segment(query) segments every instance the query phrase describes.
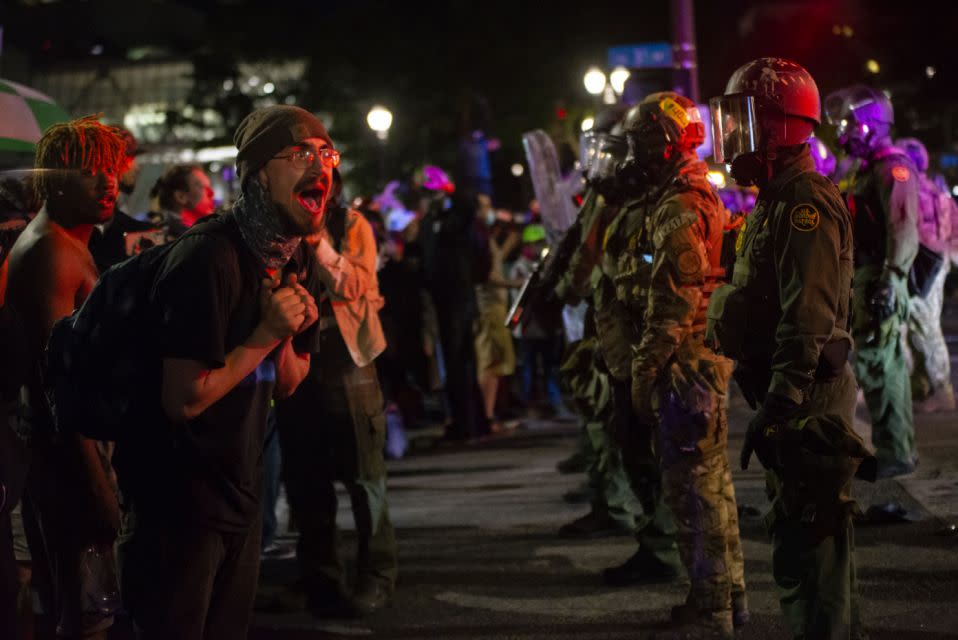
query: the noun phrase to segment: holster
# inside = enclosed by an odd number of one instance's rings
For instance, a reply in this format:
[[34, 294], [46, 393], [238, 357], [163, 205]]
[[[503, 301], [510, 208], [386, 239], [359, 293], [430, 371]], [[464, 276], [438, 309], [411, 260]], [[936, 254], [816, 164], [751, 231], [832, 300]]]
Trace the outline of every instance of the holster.
[[838, 378], [841, 374], [848, 360], [848, 356], [851, 348], [851, 341], [847, 337], [827, 343], [822, 349], [819, 358], [819, 362], [814, 375], [816, 381], [826, 382]]
[[806, 417], [790, 421], [780, 442], [782, 466], [776, 473], [770, 475], [768, 486], [773, 507], [765, 521], [771, 532], [782, 518], [799, 523], [815, 540], [839, 533], [858, 508], [850, 494], [851, 482], [863, 464], [870, 461], [872, 457], [854, 432], [850, 432], [839, 417], [826, 415]]

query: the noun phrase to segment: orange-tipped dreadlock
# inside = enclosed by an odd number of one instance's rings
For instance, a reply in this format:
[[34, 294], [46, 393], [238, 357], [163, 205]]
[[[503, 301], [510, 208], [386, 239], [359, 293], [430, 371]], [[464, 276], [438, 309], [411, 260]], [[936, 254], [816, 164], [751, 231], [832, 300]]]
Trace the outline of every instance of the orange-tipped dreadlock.
[[51, 183], [50, 176], [45, 175], [45, 169], [68, 169], [83, 170], [93, 173], [108, 171], [119, 175], [129, 167], [130, 160], [126, 155], [126, 143], [114, 128], [100, 123], [97, 116], [92, 115], [65, 123], [54, 125], [47, 129], [37, 145], [35, 160], [35, 166], [38, 170], [35, 181], [38, 197], [45, 200], [49, 193]]

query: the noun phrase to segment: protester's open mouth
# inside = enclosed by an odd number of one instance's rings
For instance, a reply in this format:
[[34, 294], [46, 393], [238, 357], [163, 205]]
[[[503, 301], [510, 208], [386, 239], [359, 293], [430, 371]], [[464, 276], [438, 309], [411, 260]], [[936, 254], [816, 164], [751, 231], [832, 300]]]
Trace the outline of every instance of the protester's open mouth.
[[306, 189], [297, 193], [297, 199], [303, 208], [314, 216], [322, 214], [322, 206], [325, 193], [324, 189], [317, 187]]

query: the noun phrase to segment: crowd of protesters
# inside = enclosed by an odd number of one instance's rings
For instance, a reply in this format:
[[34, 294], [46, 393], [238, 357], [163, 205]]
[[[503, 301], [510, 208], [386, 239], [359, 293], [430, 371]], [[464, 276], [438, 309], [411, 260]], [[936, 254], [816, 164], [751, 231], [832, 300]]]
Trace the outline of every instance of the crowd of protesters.
[[[237, 199], [217, 205], [209, 177], [200, 165], [168, 166], [151, 190], [150, 212], [122, 210], [138, 179], [137, 142], [129, 132], [88, 117], [50, 127], [38, 142], [33, 170], [0, 175], [0, 561], [0, 638], [34, 638], [35, 600], [60, 637], [106, 638], [116, 614], [126, 612], [141, 638], [245, 638], [254, 607], [298, 607], [321, 617], [368, 616], [391, 601], [399, 573], [396, 533], [389, 514], [385, 458], [404, 455], [407, 431], [439, 425], [444, 443], [466, 446], [512, 434], [526, 419], [568, 417], [558, 376], [560, 356], [572, 340], [570, 318], [544, 304], [526, 321], [510, 329], [509, 308], [543, 256], [548, 237], [535, 199], [522, 212], [498, 209], [481, 181], [458, 185], [438, 166], [426, 165], [377, 197], [355, 197], [347, 204], [339, 152], [322, 122], [305, 109], [286, 105], [257, 109], [235, 131]], [[335, 483], [343, 483], [350, 501], [359, 543], [352, 573], [340, 557]], [[298, 579], [275, 593], [257, 592], [261, 560], [296, 555]], [[931, 362], [923, 367], [944, 377], [923, 380], [934, 409], [955, 407], [946, 363]], [[755, 191], [736, 188], [721, 193], [732, 230], [755, 204]], [[951, 197], [927, 182], [928, 228], [957, 216]], [[283, 485], [297, 537], [295, 550], [278, 542], [277, 504]], [[946, 267], [935, 280], [938, 294], [911, 314], [939, 328]], [[903, 164], [893, 179], [906, 183], [911, 173]], [[927, 152], [913, 163], [923, 173], [927, 168]], [[941, 338], [928, 352], [948, 354]], [[840, 180], [833, 163], [823, 174]]]
[[[319, 119], [303, 109], [282, 106], [256, 110], [236, 131], [239, 198], [218, 209], [208, 176], [200, 165], [168, 166], [151, 190], [150, 212], [123, 211], [139, 175], [137, 142], [129, 132], [89, 117], [54, 126], [39, 141], [33, 171], [7, 172], [0, 183], [1, 292], [3, 332], [3, 442], [0, 552], [2, 637], [34, 637], [34, 597], [60, 637], [106, 637], [116, 613], [126, 611], [143, 638], [243, 638], [255, 602], [260, 558], [295, 554], [301, 575], [281, 596], [321, 616], [368, 615], [390, 601], [398, 573], [396, 538], [388, 513], [384, 455], [403, 456], [407, 429], [441, 425], [444, 441], [469, 444], [512, 432], [526, 416], [565, 415], [557, 380], [561, 320], [548, 318], [513, 333], [504, 323], [508, 307], [546, 241], [534, 200], [524, 213], [494, 209], [488, 196], [458, 188], [440, 168], [428, 165], [398, 187], [396, 199], [357, 198], [346, 206], [337, 150]], [[109, 301], [111, 307], [138, 307], [120, 322], [143, 324], [124, 331], [146, 385], [131, 392], [112, 378], [85, 382], [92, 395], [121, 396], [131, 427], [106, 440], [55, 391], [53, 359], [74, 357], [69, 344], [58, 354], [50, 335], [79, 329], [75, 311], [131, 283], [139, 283], [142, 297]], [[337, 548], [335, 481], [346, 485], [360, 538], [354, 577], [346, 576]], [[276, 543], [276, 502], [283, 483], [298, 539], [295, 551]], [[113, 319], [94, 317], [103, 331]]]

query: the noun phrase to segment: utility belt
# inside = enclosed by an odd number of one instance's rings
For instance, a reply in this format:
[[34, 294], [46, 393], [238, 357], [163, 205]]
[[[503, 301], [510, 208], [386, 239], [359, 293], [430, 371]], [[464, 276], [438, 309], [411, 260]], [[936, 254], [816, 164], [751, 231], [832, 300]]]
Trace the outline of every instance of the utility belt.
[[[706, 344], [717, 351], [735, 360], [747, 363], [771, 363], [772, 353], [766, 349], [774, 349], [776, 342], [774, 334], [780, 320], [778, 309], [779, 305], [770, 300], [754, 300], [744, 288], [731, 285], [724, 285], [717, 288], [711, 297], [706, 316]], [[833, 380], [840, 375], [847, 361], [851, 346], [850, 338], [845, 336], [829, 341], [822, 349], [814, 374], [815, 380], [821, 382]]]
[[[772, 378], [771, 362], [772, 358], [771, 353], [763, 356], [740, 359], [733, 375], [749, 405], [756, 408], [763, 403]], [[814, 383], [826, 383], [834, 381], [842, 375], [850, 352], [851, 345], [849, 338], [840, 338], [829, 342], [822, 349], [817, 366], [813, 374]]]

